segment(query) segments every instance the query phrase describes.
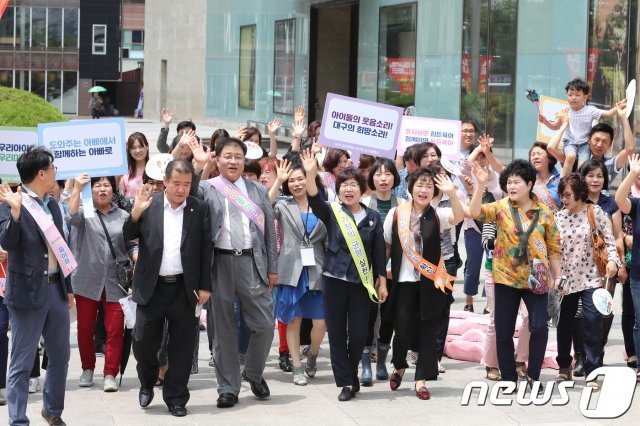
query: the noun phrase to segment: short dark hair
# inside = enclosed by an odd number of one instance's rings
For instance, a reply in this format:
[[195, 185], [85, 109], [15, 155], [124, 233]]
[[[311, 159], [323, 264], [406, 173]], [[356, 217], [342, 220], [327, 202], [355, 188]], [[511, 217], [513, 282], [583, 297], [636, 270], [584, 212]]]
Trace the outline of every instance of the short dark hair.
[[336, 177], [335, 191], [337, 195], [340, 190], [341, 185], [346, 181], [350, 179], [354, 179], [358, 184], [361, 194], [364, 194], [366, 190], [366, 182], [363, 176], [353, 167], [347, 167]]
[[500, 174], [499, 181], [500, 186], [503, 192], [507, 193], [507, 181], [509, 177], [516, 176], [522, 178], [526, 184], [535, 182], [537, 174], [536, 170], [529, 161], [522, 159], [516, 159], [507, 165]]
[[407, 147], [403, 155], [403, 160], [406, 164], [407, 161], [412, 161], [417, 164], [418, 163], [419, 163], [420, 158], [416, 159], [418, 151], [419, 151], [419, 144], [415, 144], [408, 147]]
[[600, 169], [603, 175], [604, 179], [603, 186], [603, 190], [609, 190], [609, 178], [608, 171], [605, 165], [601, 160], [595, 159], [589, 159], [582, 164], [577, 172], [584, 177], [590, 172], [596, 169]]
[[477, 130], [477, 127], [475, 123], [469, 120], [462, 120], [461, 122], [461, 126], [463, 124], [469, 124], [473, 126], [474, 132], [478, 131]]
[[532, 144], [528, 154], [529, 162], [531, 159], [531, 153], [534, 148], [539, 148], [545, 151], [546, 154], [548, 159], [548, 163], [549, 171], [551, 172], [555, 167], [557, 163], [557, 159], [553, 156], [549, 154], [546, 143], [538, 141], [537, 141]]
[[362, 170], [369, 168], [371, 168], [373, 164], [376, 160], [376, 157], [370, 155], [364, 154], [360, 154], [359, 161], [357, 168], [357, 169]]
[[445, 174], [450, 177], [451, 177], [452, 174], [447, 170], [446, 169], [439, 160], [435, 160], [428, 165], [427, 168], [432, 171], [432, 173], [436, 176], [439, 174]]
[[610, 138], [610, 144], [614, 143], [613, 142], [614, 136], [614, 129], [609, 125], [605, 123], [599, 123], [592, 127], [589, 133], [589, 141], [593, 135], [597, 132], [603, 132], [609, 134]]
[[262, 139], [262, 135], [258, 128], [253, 126], [250, 127], [247, 127], [245, 135], [243, 139], [243, 141], [247, 141], [251, 139], [253, 136], [257, 134], [259, 139], [258, 143], [259, 145]]
[[309, 139], [313, 139], [315, 137], [315, 133], [316, 129], [321, 127], [321, 122], [317, 120], [313, 120], [308, 126], [307, 132], [307, 136]]
[[49, 168], [54, 161], [54, 157], [52, 153], [43, 147], [33, 145], [28, 147], [26, 151], [18, 158], [16, 165], [22, 184], [29, 184], [35, 179], [39, 171]]
[[575, 90], [582, 91], [585, 95], [589, 94], [590, 89], [588, 83], [583, 80], [579, 78], [576, 78], [570, 81], [569, 81], [565, 87], [565, 92], [568, 92], [570, 89]]
[[117, 189], [116, 180], [114, 176], [105, 176], [103, 177], [92, 177], [91, 180], [91, 187], [92, 187], [103, 179], [106, 179], [110, 185], [114, 195], [117, 191]]
[[209, 147], [210, 147], [210, 151], [213, 152], [218, 141], [220, 139], [223, 137], [229, 138], [230, 136], [228, 132], [224, 129], [216, 129], [211, 135]]
[[196, 125], [190, 120], [186, 120], [178, 123], [176, 130], [178, 133], [185, 128], [189, 128], [194, 131], [196, 131]]
[[434, 197], [439, 196], [439, 190], [435, 183], [435, 174], [429, 168], [425, 167], [420, 167], [409, 175], [408, 188], [410, 194], [412, 193], [415, 183], [419, 180], [424, 178], [429, 179], [434, 183]]
[[[56, 180], [57, 185], [62, 189], [64, 189], [66, 184], [65, 180]], [[0, 182], [1, 183], [2, 183], [1, 179]]]
[[256, 175], [256, 178], [260, 176], [262, 172], [261, 164], [260, 164], [259, 160], [255, 159], [245, 159], [243, 174], [252, 173]]
[[334, 148], [328, 148], [322, 164], [326, 172], [330, 172], [339, 165], [340, 159], [344, 154], [350, 160], [350, 154], [345, 150]]
[[373, 178], [376, 172], [383, 167], [393, 175], [394, 182], [393, 183], [392, 188], [396, 188], [400, 184], [400, 180], [401, 180], [396, 167], [393, 161], [387, 158], [381, 157], [376, 160], [371, 167], [367, 182], [368, 186], [373, 190], [375, 190], [375, 187]]
[[166, 179], [170, 179], [173, 171], [176, 171], [177, 173], [184, 174], [190, 173], [192, 177], [196, 174], [193, 166], [191, 162], [183, 159], [179, 159], [177, 160], [173, 160], [168, 163], [166, 167], [165, 174]]
[[221, 137], [216, 145], [215, 150], [216, 156], [220, 156], [223, 149], [224, 148], [229, 145], [238, 145], [242, 150], [244, 155], [246, 156], [247, 148], [246, 144], [237, 138], [228, 137]]
[[558, 196], [565, 191], [566, 187], [570, 187], [574, 194], [574, 198], [578, 201], [586, 202], [588, 199], [588, 188], [585, 180], [583, 176], [577, 173], [570, 173], [560, 179], [558, 186]]

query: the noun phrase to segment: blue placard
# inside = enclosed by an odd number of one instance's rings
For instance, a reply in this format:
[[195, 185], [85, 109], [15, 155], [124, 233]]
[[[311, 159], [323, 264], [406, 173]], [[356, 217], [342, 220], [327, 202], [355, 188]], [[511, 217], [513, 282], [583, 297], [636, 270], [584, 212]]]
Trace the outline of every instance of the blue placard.
[[83, 120], [59, 123], [38, 124], [38, 144], [48, 149], [54, 154], [57, 170], [56, 179], [62, 179], [74, 178], [83, 173], [87, 173], [92, 177], [125, 175], [128, 171], [124, 119], [120, 118], [110, 118], [112, 119]]

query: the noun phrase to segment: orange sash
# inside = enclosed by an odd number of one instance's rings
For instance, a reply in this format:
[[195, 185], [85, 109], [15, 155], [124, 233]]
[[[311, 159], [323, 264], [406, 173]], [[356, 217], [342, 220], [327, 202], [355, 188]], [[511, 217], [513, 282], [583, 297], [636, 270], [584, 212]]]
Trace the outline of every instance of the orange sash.
[[420, 274], [434, 282], [434, 286], [443, 292], [447, 289], [454, 291], [451, 282], [457, 278], [447, 273], [443, 257], [441, 255], [437, 266], [423, 258], [420, 254], [413, 249], [409, 243], [410, 233], [410, 222], [412, 207], [412, 203], [405, 203], [397, 207], [398, 235], [403, 252], [406, 257]]

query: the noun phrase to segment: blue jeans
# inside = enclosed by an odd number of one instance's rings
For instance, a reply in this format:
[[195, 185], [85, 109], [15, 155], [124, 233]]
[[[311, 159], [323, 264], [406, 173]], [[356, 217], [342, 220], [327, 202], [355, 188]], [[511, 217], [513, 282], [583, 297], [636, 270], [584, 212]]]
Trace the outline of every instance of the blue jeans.
[[635, 319], [633, 331], [636, 353], [636, 354], [640, 354], [640, 279], [631, 278], [630, 281], [631, 294], [633, 302], [635, 314]]
[[598, 310], [594, 307], [592, 296], [597, 288], [592, 288], [576, 293], [565, 295], [562, 300], [560, 316], [557, 328], [557, 338], [558, 354], [556, 359], [560, 368], [570, 368], [572, 359], [570, 353], [571, 349], [575, 316], [578, 306], [578, 300], [582, 300], [582, 309], [584, 333], [584, 351], [586, 358], [584, 365], [586, 375], [602, 365], [602, 348], [601, 323], [602, 317]]
[[474, 296], [478, 294], [479, 281], [484, 251], [481, 242], [481, 234], [474, 229], [468, 229], [464, 231], [465, 246], [467, 259], [466, 260], [464, 272], [464, 294], [468, 296]]
[[535, 380], [539, 380], [541, 367], [544, 359], [548, 337], [547, 312], [547, 294], [537, 295], [528, 290], [521, 290], [502, 284], [495, 283], [495, 300], [494, 313], [498, 362], [503, 381], [517, 381], [517, 375], [515, 361], [515, 351], [513, 339], [517, 317], [521, 299], [525, 302], [529, 316], [529, 326], [530, 334], [528, 376]]

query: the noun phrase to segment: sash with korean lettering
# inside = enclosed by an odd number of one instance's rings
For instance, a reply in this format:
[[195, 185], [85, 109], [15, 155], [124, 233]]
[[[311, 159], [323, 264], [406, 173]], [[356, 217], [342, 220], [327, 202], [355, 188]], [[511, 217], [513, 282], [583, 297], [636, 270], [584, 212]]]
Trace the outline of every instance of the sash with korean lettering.
[[533, 187], [533, 191], [540, 201], [556, 212], [560, 209], [555, 202], [542, 178], [538, 175], [535, 182]]
[[77, 262], [66, 242], [51, 218], [46, 214], [44, 210], [38, 202], [30, 196], [23, 192], [22, 199], [22, 205], [29, 213], [33, 218], [44, 235], [56, 258], [64, 276], [67, 277], [77, 268]]
[[261, 208], [247, 196], [243, 194], [237, 186], [222, 176], [218, 176], [207, 181], [217, 190], [230, 202], [235, 206], [264, 233], [265, 227], [265, 215]]
[[370, 268], [366, 254], [365, 248], [356, 225], [352, 217], [342, 210], [338, 202], [332, 202], [331, 206], [338, 223], [343, 236], [345, 239], [351, 255], [363, 285], [367, 291], [371, 300], [377, 302], [377, 294], [374, 285], [373, 271]]
[[409, 239], [411, 238], [410, 225], [412, 207], [412, 203], [405, 203], [398, 206], [396, 210], [397, 214], [398, 231], [398, 235], [403, 252], [406, 257], [418, 272], [434, 282], [434, 286], [445, 293], [445, 289], [453, 290], [451, 283], [456, 277], [449, 275], [446, 270], [443, 257], [441, 255], [437, 266], [425, 259], [410, 246]]

